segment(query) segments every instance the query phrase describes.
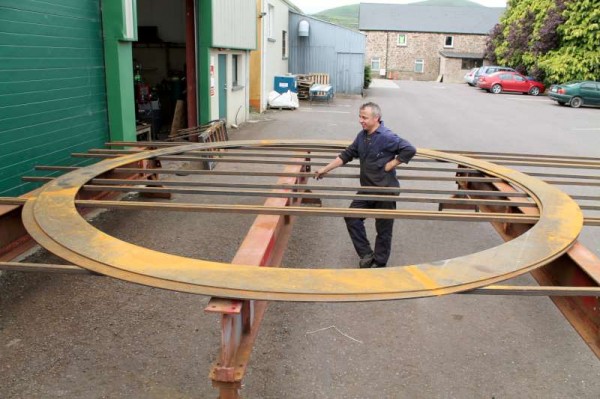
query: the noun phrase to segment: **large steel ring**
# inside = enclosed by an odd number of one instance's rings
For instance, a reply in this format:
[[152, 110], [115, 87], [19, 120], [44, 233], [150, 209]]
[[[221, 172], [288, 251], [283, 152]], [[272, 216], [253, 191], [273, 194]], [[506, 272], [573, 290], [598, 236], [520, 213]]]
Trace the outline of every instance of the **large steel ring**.
[[149, 151], [107, 160], [63, 175], [42, 187], [36, 197], [29, 199], [23, 210], [23, 220], [28, 231], [35, 240], [50, 251], [75, 264], [98, 273], [133, 282], [166, 289], [213, 296], [250, 299], [296, 301], [329, 301], [333, 302], [383, 300], [443, 295], [477, 288], [511, 278], [548, 263], [568, 250], [577, 238], [583, 226], [583, 216], [577, 204], [563, 192], [535, 178], [488, 162], [431, 150], [419, 149], [419, 155], [467, 166], [504, 180], [528, 193], [537, 204], [540, 212], [539, 221], [524, 234], [501, 245], [468, 255], [436, 262], [376, 269], [302, 269], [253, 267], [208, 261], [177, 256], [134, 245], [111, 236], [93, 227], [77, 212], [74, 199], [82, 186], [100, 174], [127, 164], [152, 157], [200, 149], [234, 148], [242, 146], [315, 145], [342, 148], [349, 143], [337, 141], [264, 140], [186, 145]]

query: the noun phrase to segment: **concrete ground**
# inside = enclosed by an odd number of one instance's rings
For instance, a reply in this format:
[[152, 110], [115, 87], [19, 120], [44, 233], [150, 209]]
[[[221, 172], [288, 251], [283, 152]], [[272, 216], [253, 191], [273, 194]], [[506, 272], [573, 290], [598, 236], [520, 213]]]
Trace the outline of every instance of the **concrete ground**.
[[[600, 362], [547, 298], [452, 295], [438, 298], [354, 304], [270, 303], [242, 390], [244, 398], [535, 398], [600, 398]], [[217, 395], [206, 375], [219, 345], [219, 319], [202, 311], [209, 298], [150, 288], [102, 277], [13, 273], [0, 275], [0, 398], [213, 398]], [[560, 108], [547, 99], [516, 95], [491, 95], [463, 85], [449, 85], [426, 82], [384, 82], [390, 87], [372, 87], [365, 99], [336, 97], [332, 104], [304, 104], [296, 111], [269, 111], [231, 133], [231, 139], [293, 138], [352, 140], [359, 129], [357, 118], [358, 106], [366, 100], [381, 103], [386, 124], [420, 148], [598, 156], [600, 110]], [[166, 252], [221, 261], [230, 261], [252, 221], [252, 216], [112, 211], [98, 214], [91, 223], [110, 234], [127, 241]], [[416, 221], [398, 221], [395, 225], [394, 247], [390, 264], [399, 265], [450, 258], [474, 252], [502, 243], [489, 224]], [[303, 218], [297, 221], [283, 264], [289, 267], [355, 267], [357, 260], [341, 219]], [[587, 246], [599, 254], [599, 231], [586, 227], [582, 239]], [[173, 201], [233, 202], [233, 197], [176, 196]], [[31, 257], [39, 262], [59, 262], [42, 250]], [[509, 284], [534, 284], [530, 276], [521, 276]], [[223, 165], [218, 167], [242, 171], [244, 165]], [[342, 200], [326, 202], [328, 206], [348, 206]], [[595, 193], [593, 188], [582, 188], [577, 191]]]

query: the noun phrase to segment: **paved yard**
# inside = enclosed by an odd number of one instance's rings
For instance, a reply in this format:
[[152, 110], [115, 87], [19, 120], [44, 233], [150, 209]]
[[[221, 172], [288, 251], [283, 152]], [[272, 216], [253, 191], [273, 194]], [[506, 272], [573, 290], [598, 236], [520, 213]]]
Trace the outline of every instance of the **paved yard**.
[[[600, 394], [600, 363], [547, 298], [495, 297], [457, 295], [438, 298], [355, 304], [271, 303], [251, 361], [243, 392], [245, 398], [358, 398], [597, 398]], [[100, 277], [7, 273], [0, 278], [0, 398], [216, 398], [207, 375], [219, 341], [219, 322], [215, 316], [202, 313], [208, 298], [149, 288]], [[560, 108], [546, 98], [515, 95], [491, 95], [464, 85], [450, 85], [427, 82], [386, 82], [387, 86], [370, 88], [365, 99], [336, 97], [332, 104], [303, 104], [297, 111], [270, 111], [231, 133], [231, 139], [300, 138], [352, 140], [358, 130], [357, 107], [366, 100], [381, 103], [386, 124], [417, 146], [424, 148], [599, 156], [600, 141], [600, 110]], [[114, 211], [100, 214], [92, 223], [114, 236], [161, 251], [224, 261], [231, 259], [253, 217]], [[391, 264], [407, 264], [460, 256], [502, 243], [490, 225], [422, 221], [397, 221]], [[357, 262], [342, 220], [307, 218], [298, 220], [284, 260], [284, 266], [349, 267]], [[587, 246], [599, 253], [599, 231], [588, 227], [582, 237]], [[57, 261], [42, 251], [34, 256], [39, 261]], [[196, 198], [203, 201], [229, 202], [231, 197]], [[532, 279], [525, 275], [510, 283], [531, 285]], [[598, 195], [596, 188], [582, 188], [577, 191]], [[189, 197], [178, 196], [173, 201], [190, 202]], [[343, 200], [326, 204], [347, 206]]]

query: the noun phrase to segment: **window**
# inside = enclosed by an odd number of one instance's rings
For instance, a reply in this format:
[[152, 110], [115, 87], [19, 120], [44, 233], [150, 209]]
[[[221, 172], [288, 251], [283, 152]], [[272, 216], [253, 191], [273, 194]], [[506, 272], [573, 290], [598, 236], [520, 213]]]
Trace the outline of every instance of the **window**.
[[513, 76], [510, 74], [500, 74], [499, 76], [500, 80], [513, 80]]
[[462, 64], [461, 68], [465, 70], [469, 70], [474, 68], [478, 68], [482, 66], [483, 64], [483, 59], [462, 59]]
[[453, 46], [453, 36], [446, 36], [445, 41], [444, 47], [448, 48], [452, 48]]
[[405, 34], [398, 34], [397, 41], [397, 45], [400, 46], [407, 46], [407, 35]]
[[274, 34], [274, 6], [268, 3], [267, 24], [266, 22], [267, 38], [271, 41], [275, 41]]
[[232, 86], [235, 87], [239, 86], [239, 55], [235, 54], [233, 55], [232, 56]]
[[377, 71], [381, 68], [380, 59], [381, 58], [372, 58], [371, 61], [371, 68], [373, 71]]
[[286, 31], [282, 31], [282, 57], [283, 59], [287, 59], [288, 57], [288, 32]]
[[416, 59], [415, 61], [414, 72], [419, 73], [423, 73], [424, 71], [424, 60], [422, 59]]
[[523, 82], [525, 81], [525, 77], [524, 79], [523, 77], [518, 75], [514, 75], [514, 79], [519, 82]]

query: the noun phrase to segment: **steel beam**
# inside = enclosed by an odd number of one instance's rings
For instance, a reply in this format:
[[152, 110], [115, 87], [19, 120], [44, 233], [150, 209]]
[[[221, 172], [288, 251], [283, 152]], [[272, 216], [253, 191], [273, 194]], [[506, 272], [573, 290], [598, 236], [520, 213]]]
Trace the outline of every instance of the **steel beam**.
[[[122, 279], [169, 289], [238, 298], [278, 300], [344, 301], [395, 299], [447, 294], [485, 286], [521, 274], [554, 258], [567, 249], [582, 227], [583, 218], [576, 204], [560, 191], [531, 177], [482, 161], [420, 149], [420, 156], [475, 168], [502, 181], [507, 181], [526, 192], [538, 201], [543, 212], [527, 239], [517, 239], [503, 245], [477, 253], [444, 261], [444, 268], [436, 264], [424, 264], [373, 270], [290, 269], [285, 271], [268, 268], [247, 268], [156, 253], [106, 236], [81, 219], [74, 204], [85, 204], [75, 200], [79, 188], [97, 175], [147, 157], [167, 156], [173, 153], [203, 149], [222, 149], [280, 144], [293, 145], [301, 141], [289, 140], [277, 142], [264, 141], [189, 145], [184, 148], [169, 148], [107, 160], [58, 178], [47, 184], [35, 201], [24, 205], [24, 220], [29, 230], [45, 246], [74, 263], [95, 271]], [[79, 245], [103, 236], [103, 251], [96, 253], [94, 245]], [[318, 146], [333, 148], [347, 145], [343, 143], [322, 141]], [[506, 219], [502, 215], [500, 220], [514, 222], [527, 220], [519, 216]], [[458, 212], [443, 212], [448, 216], [472, 217]], [[67, 237], [71, 231], [77, 231], [77, 240]], [[226, 266], [230, 273], [222, 274], [218, 271]], [[554, 240], [547, 240], [547, 234], [553, 234]], [[169, 264], [168, 269], [156, 266]], [[544, 245], [533, 245], [540, 240]], [[516, 258], [513, 251], [517, 251], [520, 255]], [[508, 256], [513, 261], [505, 262]]]
[[[158, 174], [166, 174], [183, 176], [186, 175], [208, 175], [231, 176], [240, 176], [244, 177], [255, 176], [263, 177], [267, 176], [274, 177], [304, 177], [309, 178], [314, 176], [314, 173], [301, 172], [299, 173], [273, 172], [247, 171], [242, 172], [234, 171], [226, 171], [206, 170], [198, 169], [196, 170], [168, 169], [163, 168], [154, 172]], [[421, 176], [401, 175], [397, 179], [416, 181], [445, 181], [449, 182], [462, 181], [485, 182], [499, 182], [503, 179], [491, 177], [466, 177], [462, 176], [458, 177], [450, 176]], [[38, 165], [35, 170], [60, 171], [74, 171], [80, 169], [76, 167], [60, 166]], [[144, 173], [144, 168], [136, 168], [121, 167], [113, 169], [112, 173], [123, 173], [127, 174], [134, 173]], [[338, 178], [359, 178], [359, 174], [330, 173], [323, 177], [327, 179]]]
[[[473, 190], [458, 190], [412, 189], [389, 187], [365, 186], [343, 186], [315, 185], [305, 184], [301, 185], [293, 184], [273, 184], [251, 183], [235, 183], [180, 180], [168, 181], [170, 180], [161, 180], [160, 185], [165, 186], [200, 187], [217, 187], [247, 189], [255, 188], [276, 189], [304, 190], [321, 191], [366, 191], [376, 193], [387, 193], [400, 194], [405, 193], [437, 195], [469, 195], [473, 193]], [[509, 197], [528, 198], [528, 194], [523, 192], [503, 193], [496, 191], [477, 191], [477, 197], [496, 197], [505, 198]], [[139, 182], [123, 179], [105, 179], [100, 178], [92, 179], [89, 183], [100, 185], [139, 185]], [[25, 176], [21, 179], [25, 181], [46, 183], [55, 179], [55, 177]], [[599, 196], [584, 199], [600, 200]]]
[[511, 156], [512, 157], [517, 157], [527, 159], [536, 159], [540, 158], [549, 159], [580, 160], [586, 160], [596, 161], [600, 160], [600, 158], [596, 157], [574, 156], [539, 154], [517, 153], [486, 152], [480, 151], [471, 151], [449, 150], [439, 150], [443, 152], [459, 154], [476, 158], [480, 158], [482, 156], [489, 155], [501, 157]]
[[[267, 307], [267, 301], [241, 300], [217, 298], [212, 298], [204, 311], [220, 313], [222, 330], [221, 339], [221, 348], [218, 360], [212, 367], [209, 375], [215, 386], [219, 388], [221, 398], [226, 397], [237, 398], [239, 394], [239, 389], [247, 368], [255, 341]], [[270, 216], [262, 215], [257, 217], [233, 259], [231, 263], [241, 265], [269, 267], [278, 267], [281, 263], [286, 246], [290, 236], [294, 219], [286, 216]], [[274, 207], [285, 207], [293, 204], [297, 204], [302, 200], [289, 198], [273, 198], [265, 200], [265, 206]], [[288, 177], [279, 178], [278, 184], [295, 185], [305, 183], [307, 179]], [[285, 171], [291, 173], [303, 171], [307, 166], [288, 166]]]
[[401, 196], [366, 194], [338, 194], [303, 192], [293, 192], [289, 191], [285, 192], [262, 191], [254, 190], [200, 188], [178, 187], [154, 187], [103, 185], [85, 185], [81, 188], [85, 191], [119, 192], [158, 193], [181, 194], [194, 194], [215, 195], [265, 197], [300, 198], [329, 200], [338, 199], [354, 200], [356, 199], [372, 201], [397, 202], [457, 204], [461, 204], [473, 206], [482, 205], [513, 207], [517, 206], [524, 207], [537, 207], [537, 203], [530, 201], [519, 201], [519, 202], [504, 200], [476, 199], [425, 197]]
[[[580, 244], [576, 242], [564, 255], [537, 269], [531, 271], [532, 276], [542, 285], [551, 286], [565, 286], [596, 287], [600, 286], [600, 259]], [[596, 355], [600, 358], [600, 296], [585, 296], [583, 297], [553, 297], [552, 299], [555, 304]], [[530, 228], [525, 225], [491, 223], [505, 241], [510, 241], [526, 233]], [[483, 189], [496, 189], [502, 192], [510, 192], [514, 190], [511, 186], [504, 184], [472, 184], [468, 185], [476, 190]], [[516, 208], [523, 214], [534, 216], [538, 215], [538, 210], [530, 208]], [[494, 212], [494, 208], [484, 210]], [[466, 185], [460, 186], [467, 189]]]
[[[151, 192], [200, 192], [198, 190], [100, 186], [91, 186], [85, 183], [83, 176], [77, 172], [72, 177], [53, 180], [49, 185], [56, 187], [57, 191], [50, 190], [34, 200], [27, 203], [24, 217], [29, 229], [47, 245], [64, 244], [64, 237], [59, 233], [59, 228], [51, 225], [45, 214], [39, 211], [38, 206], [49, 205], [51, 201], [44, 203], [44, 195], [48, 194], [46, 201], [50, 199], [60, 202], [72, 194], [64, 203], [83, 207], [112, 206], [130, 209], [160, 209], [206, 211], [220, 211], [261, 214], [256, 220], [231, 265], [232, 274], [243, 273], [242, 268], [253, 265], [279, 265], [290, 232], [292, 219], [297, 215], [345, 216], [349, 210], [332, 208], [310, 210], [296, 206], [303, 197], [312, 199], [315, 195], [308, 193], [281, 193], [253, 192], [257, 195], [281, 196], [285, 198], [271, 198], [261, 207], [237, 206], [221, 207], [202, 204], [178, 204], [95, 201], [74, 199], [80, 187], [92, 190], [137, 190]], [[450, 179], [464, 185], [502, 185], [511, 189], [511, 194], [500, 195], [511, 199], [501, 201], [478, 198], [475, 190], [473, 199], [451, 199], [452, 204], [475, 204], [488, 211], [483, 213], [402, 211], [372, 214], [361, 210], [360, 215], [382, 218], [402, 217], [417, 218], [439, 218], [443, 220], [488, 220], [501, 227], [505, 234], [513, 234], [518, 231], [523, 231], [519, 235], [528, 230], [522, 223], [537, 223], [532, 230], [545, 231], [539, 226], [551, 226], [555, 224], [559, 227], [550, 231], [555, 239], [564, 241], [564, 248], [559, 249], [555, 242], [546, 242], [550, 246], [554, 246], [557, 251], [545, 257], [544, 261], [554, 258], [557, 263], [567, 255], [560, 256], [570, 244], [569, 238], [582, 218], [571, 204], [565, 202], [563, 197], [553, 202], [552, 194], [557, 192], [510, 172], [498, 172], [488, 168], [486, 172], [499, 177], [481, 178], [457, 176]], [[238, 398], [242, 379], [249, 361], [251, 352], [266, 306], [266, 301], [227, 299], [211, 299], [207, 311], [220, 313], [222, 320], [222, 342], [220, 355], [210, 374], [215, 386], [219, 388], [222, 398]], [[484, 286], [473, 283], [462, 284], [466, 294], [505, 295], [539, 295], [556, 296], [556, 300], [570, 300], [578, 296], [584, 298], [595, 296], [594, 309], [597, 313], [600, 272], [597, 260], [591, 260], [586, 273], [597, 285], [588, 287], [571, 286], [565, 287], [517, 287], [490, 285]], [[413, 291], [424, 287], [437, 294], [452, 293], [452, 288], [438, 286], [439, 281], [453, 279], [452, 272], [437, 275], [421, 265], [389, 268], [379, 275], [377, 270], [355, 275], [352, 279], [338, 278], [330, 281], [348, 285], [355, 290], [361, 289], [361, 283], [373, 284], [380, 280], [388, 284], [399, 276], [413, 280]], [[301, 160], [286, 170], [278, 183], [280, 190], [291, 190], [299, 180], [305, 180], [312, 175], [298, 169], [320, 164]], [[584, 322], [584, 338], [592, 345], [598, 346], [598, 319]], [[463, 262], [478, 270], [489, 269], [494, 270], [503, 268], [493, 256], [489, 256], [490, 265], [464, 257]], [[91, 270], [98, 270], [88, 261], [97, 259], [82, 252], [65, 256], [76, 260]], [[530, 210], [529, 205], [539, 206], [545, 213], [505, 214], [508, 203], [511, 209]], [[156, 285], [151, 277], [133, 281], [165, 288], [185, 290], [177, 287], [175, 274], [170, 279], [176, 284]], [[512, 198], [516, 186], [536, 200], [533, 204]], [[77, 266], [61, 265], [50, 265], [49, 271], [54, 267], [65, 272], [79, 272]], [[128, 253], [127, 249], [134, 249], [130, 254], [132, 258], [143, 253], [130, 246], [126, 248], [113, 245], [111, 248]], [[336, 295], [349, 295], [343, 292], [329, 296], [307, 295], [310, 300], [331, 300]], [[235, 284], [233, 275], [223, 291], [232, 296]], [[146, 277], [149, 265], [144, 265], [142, 258], [139, 269], [133, 272]], [[191, 273], [189, 269], [176, 261], [173, 265], [176, 272]], [[337, 195], [319, 194], [320, 198], [355, 198], [355, 195]], [[318, 276], [312, 289], [318, 291], [318, 284], [328, 276], [326, 271]], [[559, 211], [569, 214], [570, 220], [559, 220], [554, 213]], [[129, 280], [128, 270], [109, 275]], [[204, 189], [204, 194], [208, 192], [231, 195], [231, 191]], [[524, 245], [516, 247], [521, 255], [532, 249]], [[503, 271], [502, 278], [512, 277], [518, 273]], [[394, 294], [390, 296], [381, 295], [375, 299], [400, 298]], [[263, 274], [259, 277], [267, 280], [276, 278], [270, 274]], [[575, 252], [582, 258], [581, 250], [574, 251], [576, 244], [568, 253]], [[469, 267], [453, 272], [470, 273]], [[478, 168], [486, 169], [487, 163], [477, 163]], [[207, 268], [201, 272], [214, 273], [218, 270]], [[79, 188], [68, 185], [73, 183], [72, 178], [79, 183]], [[535, 243], [537, 238], [532, 232], [529, 239]], [[0, 268], [18, 266], [0, 263]], [[62, 223], [61, 215], [56, 215], [56, 223]], [[295, 274], [298, 282], [307, 277]], [[460, 165], [474, 166], [468, 160]], [[530, 269], [539, 265], [533, 264], [521, 270]], [[364, 300], [358, 295], [354, 294], [354, 300]], [[418, 180], [440, 180], [427, 177]], [[207, 261], [198, 265], [205, 269]], [[24, 269], [36, 267], [31, 265], [24, 265]], [[70, 208], [68, 217], [75, 216]], [[583, 164], [576, 161], [568, 166]], [[438, 268], [446, 265], [429, 265]], [[460, 168], [460, 174], [468, 170]], [[79, 221], [71, 219], [75, 226]], [[283, 299], [274, 296], [267, 299]], [[71, 193], [61, 199], [65, 192]], [[411, 177], [401, 176], [406, 181]], [[503, 181], [512, 181], [511, 186]], [[441, 203], [445, 199], [434, 199]], [[139, 154], [132, 154], [132, 160]], [[422, 291], [417, 296], [425, 296]], [[64, 247], [57, 252], [70, 248]], [[99, 179], [92, 179], [97, 184]]]
[[59, 273], [76, 274], [98, 275], [93, 273], [92, 273], [86, 269], [73, 265], [48, 264], [44, 264], [25, 262], [0, 262], [0, 270], [10, 271], [29, 272]]
[[391, 219], [434, 220], [447, 221], [480, 222], [490, 222], [534, 224], [539, 221], [539, 217], [508, 213], [482, 212], [474, 213], [460, 212], [408, 210], [380, 210], [349, 208], [322, 208], [284, 207], [275, 207], [255, 205], [223, 205], [188, 203], [146, 202], [132, 201], [111, 201], [75, 200], [74, 204], [80, 207], [89, 208], [114, 209], [171, 211], [188, 212], [205, 212], [274, 215], [333, 217], [349, 217]]

